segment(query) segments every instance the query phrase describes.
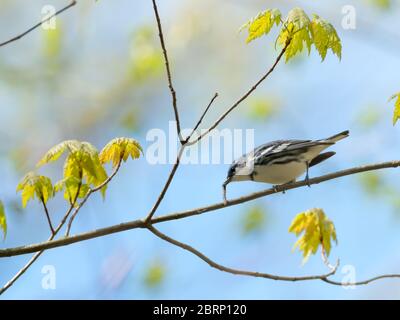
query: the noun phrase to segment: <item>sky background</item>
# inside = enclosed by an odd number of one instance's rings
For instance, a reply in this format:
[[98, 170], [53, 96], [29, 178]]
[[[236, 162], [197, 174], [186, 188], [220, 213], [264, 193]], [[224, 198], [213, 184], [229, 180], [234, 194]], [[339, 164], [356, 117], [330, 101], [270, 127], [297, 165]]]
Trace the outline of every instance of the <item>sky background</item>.
[[[394, 2], [386, 9], [365, 1], [307, 1], [171, 0], [159, 2], [183, 127], [191, 128], [215, 91], [220, 95], [204, 122], [204, 128], [251, 87], [275, 60], [274, 33], [251, 44], [245, 45], [245, 34], [238, 34], [238, 27], [262, 10], [277, 7], [285, 14], [293, 7], [300, 6], [310, 15], [316, 13], [333, 23], [342, 39], [342, 61], [330, 54], [323, 63], [316, 52], [302, 56], [287, 64], [282, 63], [257, 91], [220, 125], [219, 129], [254, 129], [256, 145], [281, 138], [320, 139], [350, 129], [350, 137], [333, 146], [336, 156], [311, 170], [311, 177], [355, 166], [398, 159], [399, 128], [391, 125], [393, 105], [387, 102], [389, 97], [400, 90], [399, 69], [400, 33], [399, 6]], [[0, 247], [5, 248], [43, 241], [48, 237], [48, 225], [38, 203], [32, 202], [23, 210], [15, 190], [20, 179], [51, 146], [68, 139], [88, 140], [100, 149], [113, 137], [124, 136], [136, 138], [146, 150], [151, 143], [145, 138], [150, 129], [168, 130], [168, 121], [174, 119], [162, 63], [151, 1], [83, 1], [57, 19], [60, 33], [51, 35], [39, 29], [21, 40], [0, 49], [0, 174], [2, 178], [0, 197], [5, 204], [8, 222], [8, 234]], [[372, 174], [355, 175], [330, 181], [307, 188], [301, 188], [214, 212], [157, 225], [160, 230], [180, 241], [188, 243], [219, 263], [236, 268], [291, 276], [327, 273], [318, 253], [302, 266], [301, 253], [291, 251], [296, 238], [287, 228], [297, 213], [316, 207], [321, 208], [335, 224], [339, 241], [330, 254], [332, 263], [340, 257], [341, 265], [334, 279], [341, 281], [343, 266], [351, 266], [360, 280], [382, 274], [400, 272], [399, 244], [400, 212], [398, 169], [390, 169]], [[351, 289], [315, 281], [291, 283], [231, 275], [213, 269], [196, 257], [155, 237], [146, 230], [132, 230], [48, 251], [3, 295], [1, 299], [345, 299], [400, 298], [400, 279], [390, 279]], [[97, 195], [90, 199], [75, 221], [71, 233], [78, 233], [144, 217], [155, 201], [169, 173], [170, 164], [151, 165], [143, 158], [126, 163], [109, 186], [105, 202]], [[182, 165], [156, 215], [165, 214], [221, 202], [221, 186], [229, 166], [222, 163], [210, 165]], [[60, 9], [66, 1], [14, 1], [0, 3], [0, 41], [9, 39], [40, 19], [42, 7], [48, 3]], [[0, 282], [5, 283], [28, 260], [29, 255], [0, 260]], [[265, 189], [269, 186], [248, 182], [228, 186], [228, 197], [232, 198]], [[354, 5], [357, 15], [357, 29], [345, 31], [341, 26], [343, 5]], [[42, 289], [42, 267], [52, 265], [56, 271], [56, 290]], [[58, 222], [67, 206], [59, 196], [48, 204], [53, 220]], [[61, 163], [40, 169], [40, 173], [49, 175], [54, 182], [60, 178]], [[254, 212], [260, 220], [257, 227], [245, 233], [244, 226]]]

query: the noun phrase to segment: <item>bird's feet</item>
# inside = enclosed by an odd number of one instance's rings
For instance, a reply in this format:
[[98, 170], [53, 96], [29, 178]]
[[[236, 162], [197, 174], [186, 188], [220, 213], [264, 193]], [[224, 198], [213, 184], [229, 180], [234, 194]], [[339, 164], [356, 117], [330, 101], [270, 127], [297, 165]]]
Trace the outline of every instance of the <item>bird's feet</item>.
[[284, 195], [286, 191], [285, 189], [281, 189], [283, 188], [281, 187], [285, 185], [283, 184], [279, 185], [273, 185], [272, 187], [272, 191], [273, 189], [274, 193], [277, 193], [282, 192]]

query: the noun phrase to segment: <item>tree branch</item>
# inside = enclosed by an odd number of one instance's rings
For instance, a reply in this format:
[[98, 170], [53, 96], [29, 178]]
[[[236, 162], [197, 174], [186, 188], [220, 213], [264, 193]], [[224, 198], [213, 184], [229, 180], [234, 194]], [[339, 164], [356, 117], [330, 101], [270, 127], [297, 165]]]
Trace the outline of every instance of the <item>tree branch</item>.
[[330, 278], [320, 279], [323, 281], [330, 284], [340, 286], [355, 286], [366, 285], [372, 282], [383, 279], [394, 278], [400, 278], [400, 274], [384, 274], [386, 275], [382, 275], [378, 276], [365, 280], [357, 282], [340, 282], [329, 279]]
[[72, 0], [70, 4], [66, 6], [47, 18], [38, 23], [24, 32], [4, 42], [0, 43], [0, 47], [6, 46], [7, 45], [20, 39], [28, 34], [41, 26], [45, 23], [49, 21], [53, 18], [74, 6], [77, 4], [77, 0]]
[[321, 275], [301, 276], [294, 277], [290, 276], [281, 276], [265, 273], [250, 271], [241, 270], [228, 267], [222, 265], [215, 262], [199, 251], [191, 246], [187, 244], [178, 241], [164, 234], [158, 230], [153, 226], [149, 225], [147, 228], [155, 235], [163, 240], [181, 248], [192, 253], [198, 257], [212, 267], [221, 271], [229, 273], [236, 275], [242, 275], [260, 278], [264, 278], [268, 279], [286, 281], [293, 281], [321, 280], [333, 275], [336, 271], [336, 269], [330, 271], [329, 273]]
[[53, 233], [54, 235], [55, 231], [52, 224], [48, 209], [43, 198], [39, 199], [41, 200], [45, 213], [52, 235]]
[[168, 189], [179, 166], [181, 157], [183, 153], [185, 146], [186, 145], [182, 145], [178, 153], [178, 155], [174, 165], [163, 188], [154, 205], [145, 219], [145, 223], [149, 223], [157, 210], [163, 199]]
[[176, 92], [173, 85], [170, 67], [167, 50], [165, 44], [164, 37], [162, 29], [161, 20], [158, 11], [156, 0], [152, 0], [154, 13], [156, 20], [159, 33], [159, 37], [164, 57], [167, 76], [168, 82], [168, 86], [170, 90], [172, 98], [172, 104], [174, 112], [177, 132], [179, 139], [182, 145], [184, 143], [184, 139], [181, 135], [181, 131], [179, 115], [178, 109], [177, 102]]
[[272, 72], [273, 72], [285, 53], [290, 44], [291, 38], [285, 45], [276, 59], [274, 63], [264, 76], [261, 77], [246, 93], [229, 108], [218, 118], [213, 125], [202, 134], [198, 137], [192, 141], [187, 143], [187, 145], [192, 145], [198, 142], [213, 130], [237, 107], [253, 93], [263, 81], [267, 79]]
[[193, 129], [190, 135], [187, 137], [186, 142], [186, 144], [193, 135], [197, 129], [198, 129], [204, 118], [207, 113], [215, 100], [218, 96], [218, 93], [215, 93], [211, 100], [207, 106], [203, 113], [199, 119], [197, 123]]
[[[50, 249], [64, 246], [83, 241], [138, 228], [147, 228], [149, 224], [155, 224], [170, 221], [178, 220], [193, 216], [215, 211], [225, 208], [243, 203], [263, 197], [289, 190], [298, 188], [308, 186], [307, 181], [301, 181], [268, 189], [230, 200], [225, 204], [221, 202], [207, 206], [170, 214], [158, 217], [152, 218], [150, 222], [140, 219], [111, 226], [59, 239], [40, 243], [17, 247], [4, 249], [0, 249], [0, 257], [8, 257], [36, 252], [42, 250]], [[333, 180], [338, 178], [360, 173], [365, 172], [388, 168], [396, 168], [400, 166], [400, 160], [380, 163], [356, 167], [339, 171], [314, 178], [309, 180], [310, 185], [318, 184], [329, 180]]]

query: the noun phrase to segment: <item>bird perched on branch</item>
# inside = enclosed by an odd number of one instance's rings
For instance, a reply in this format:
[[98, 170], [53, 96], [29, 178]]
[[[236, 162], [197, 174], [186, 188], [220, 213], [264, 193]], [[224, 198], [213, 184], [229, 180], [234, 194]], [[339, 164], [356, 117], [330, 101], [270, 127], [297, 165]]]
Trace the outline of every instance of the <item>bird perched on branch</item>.
[[338, 141], [349, 136], [349, 131], [347, 130], [325, 139], [317, 140], [279, 140], [264, 144], [256, 148], [251, 152], [243, 156], [237, 160], [230, 166], [226, 180], [223, 184], [223, 195], [225, 203], [227, 202], [226, 197], [226, 187], [230, 182], [249, 181], [261, 182], [273, 184], [275, 186], [295, 182], [297, 178], [306, 172], [305, 180], [309, 186], [309, 168], [322, 162], [333, 156], [336, 152], [321, 152]]

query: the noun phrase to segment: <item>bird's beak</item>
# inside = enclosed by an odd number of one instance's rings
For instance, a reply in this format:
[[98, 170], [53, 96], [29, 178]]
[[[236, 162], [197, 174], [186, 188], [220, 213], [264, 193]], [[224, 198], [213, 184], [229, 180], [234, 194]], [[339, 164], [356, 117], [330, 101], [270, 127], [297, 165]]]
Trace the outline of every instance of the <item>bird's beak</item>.
[[226, 186], [231, 182], [231, 178], [227, 178], [225, 182], [223, 183], [222, 187], [223, 191], [223, 195], [224, 203], [227, 204], [226, 191]]

